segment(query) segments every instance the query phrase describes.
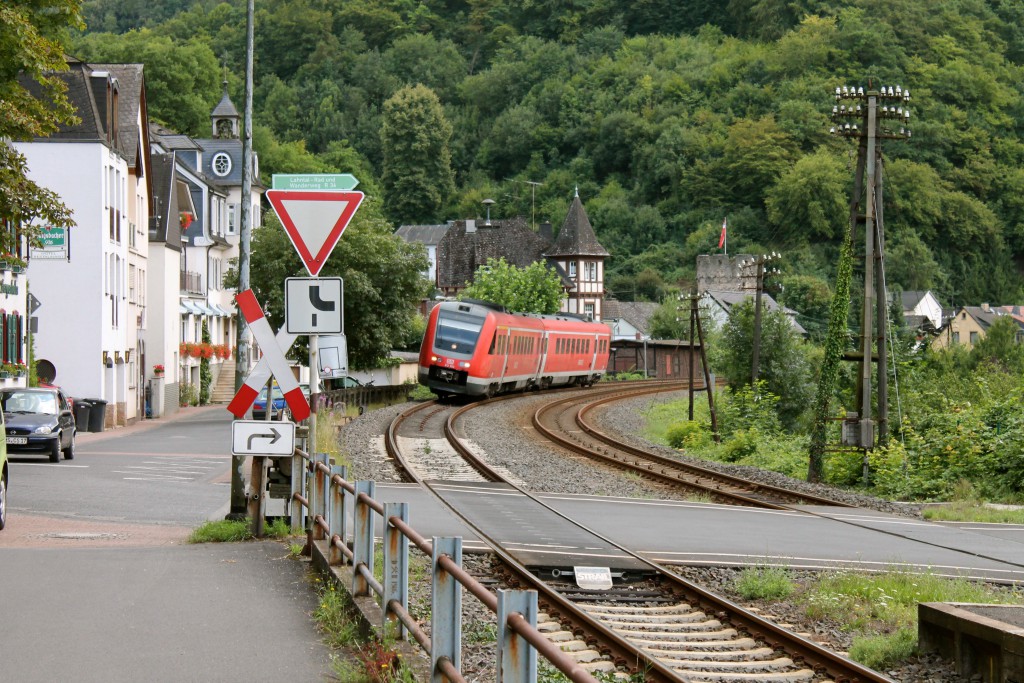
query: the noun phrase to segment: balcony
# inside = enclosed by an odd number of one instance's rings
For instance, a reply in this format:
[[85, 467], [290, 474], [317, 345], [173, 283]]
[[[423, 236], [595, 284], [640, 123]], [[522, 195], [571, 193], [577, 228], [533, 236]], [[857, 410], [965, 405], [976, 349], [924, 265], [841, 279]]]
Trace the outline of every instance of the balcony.
[[202, 280], [202, 274], [198, 272], [187, 271], [185, 272], [180, 272], [180, 291], [189, 294], [204, 294], [204, 290]]

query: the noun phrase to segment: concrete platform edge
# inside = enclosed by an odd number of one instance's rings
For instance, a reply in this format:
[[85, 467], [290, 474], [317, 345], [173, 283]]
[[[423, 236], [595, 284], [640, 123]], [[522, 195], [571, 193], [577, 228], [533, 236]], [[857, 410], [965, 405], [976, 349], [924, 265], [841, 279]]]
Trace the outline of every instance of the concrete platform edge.
[[[365, 637], [371, 637], [379, 641], [384, 641], [383, 612], [377, 602], [376, 595], [372, 593], [368, 596], [354, 596], [351, 591], [353, 576], [352, 568], [347, 565], [331, 566], [328, 561], [329, 545], [327, 541], [313, 541], [311, 549], [311, 560], [315, 569], [335, 584], [338, 589], [344, 591], [354, 608], [352, 615], [358, 622], [360, 633]], [[415, 642], [401, 641], [394, 644], [400, 659], [402, 668], [410, 673], [415, 681], [431, 681], [431, 668], [429, 658]]]

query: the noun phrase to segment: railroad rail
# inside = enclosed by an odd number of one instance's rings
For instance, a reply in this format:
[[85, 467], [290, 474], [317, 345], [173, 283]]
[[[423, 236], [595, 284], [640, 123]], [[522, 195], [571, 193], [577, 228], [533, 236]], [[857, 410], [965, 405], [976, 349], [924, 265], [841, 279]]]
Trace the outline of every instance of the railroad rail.
[[[467, 411], [489, 404], [490, 400], [451, 411], [445, 421], [445, 433], [457, 452], [466, 454], [474, 461], [473, 468], [484, 481], [503, 481], [527, 497], [646, 565], [655, 596], [625, 604], [612, 592], [603, 591], [581, 598], [577, 589], [573, 597], [535, 575], [474, 520], [461, 515], [457, 507], [446, 502], [443, 490], [422, 477], [402, 452], [396, 435], [402, 422], [432, 407], [418, 407], [397, 418], [389, 428], [385, 440], [389, 454], [405, 467], [409, 476], [429, 490], [485, 542], [509, 569], [509, 583], [539, 592], [541, 608], [552, 619], [552, 634], [556, 639], [569, 637], [592, 657], [594, 652], [617, 668], [643, 673], [647, 681], [765, 681], [783, 683], [834, 681], [838, 683], [880, 683], [891, 680], [703, 589], [664, 568], [603, 537], [553, 509], [488, 466], [456, 436], [455, 420]], [[633, 393], [615, 387], [612, 391], [620, 397]], [[656, 390], [669, 391], [679, 387], [660, 386]]]
[[[841, 507], [852, 507], [845, 503], [810, 494], [756, 482], [662, 455], [637, 447], [611, 436], [595, 427], [586, 417], [594, 410], [617, 400], [621, 400], [622, 396], [576, 396], [547, 404], [537, 409], [533, 416], [534, 427], [549, 440], [578, 454], [625, 469], [687, 491], [707, 495], [716, 502], [774, 509], [789, 509], [794, 505], [819, 505]], [[657, 391], [673, 390], [666, 387]]]

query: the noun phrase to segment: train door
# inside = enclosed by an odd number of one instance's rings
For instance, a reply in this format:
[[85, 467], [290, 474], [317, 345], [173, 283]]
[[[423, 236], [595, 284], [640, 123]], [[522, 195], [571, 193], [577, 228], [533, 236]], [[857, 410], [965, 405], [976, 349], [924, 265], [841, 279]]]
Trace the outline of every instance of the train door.
[[506, 327], [497, 327], [495, 333], [495, 342], [499, 357], [497, 361], [500, 366], [500, 371], [498, 375], [499, 382], [503, 382], [508, 368], [510, 345], [510, 330]]

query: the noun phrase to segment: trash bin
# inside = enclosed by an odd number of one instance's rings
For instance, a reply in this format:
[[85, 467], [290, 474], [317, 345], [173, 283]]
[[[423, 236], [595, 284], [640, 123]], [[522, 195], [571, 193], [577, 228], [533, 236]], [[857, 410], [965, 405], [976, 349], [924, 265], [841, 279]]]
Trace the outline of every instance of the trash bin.
[[89, 422], [91, 407], [91, 403], [86, 399], [79, 399], [77, 398], [73, 400], [73, 410], [77, 431], [85, 432], [89, 431]]
[[89, 428], [89, 432], [100, 432], [104, 431], [105, 417], [105, 408], [108, 401], [101, 399], [85, 399], [90, 403]]

